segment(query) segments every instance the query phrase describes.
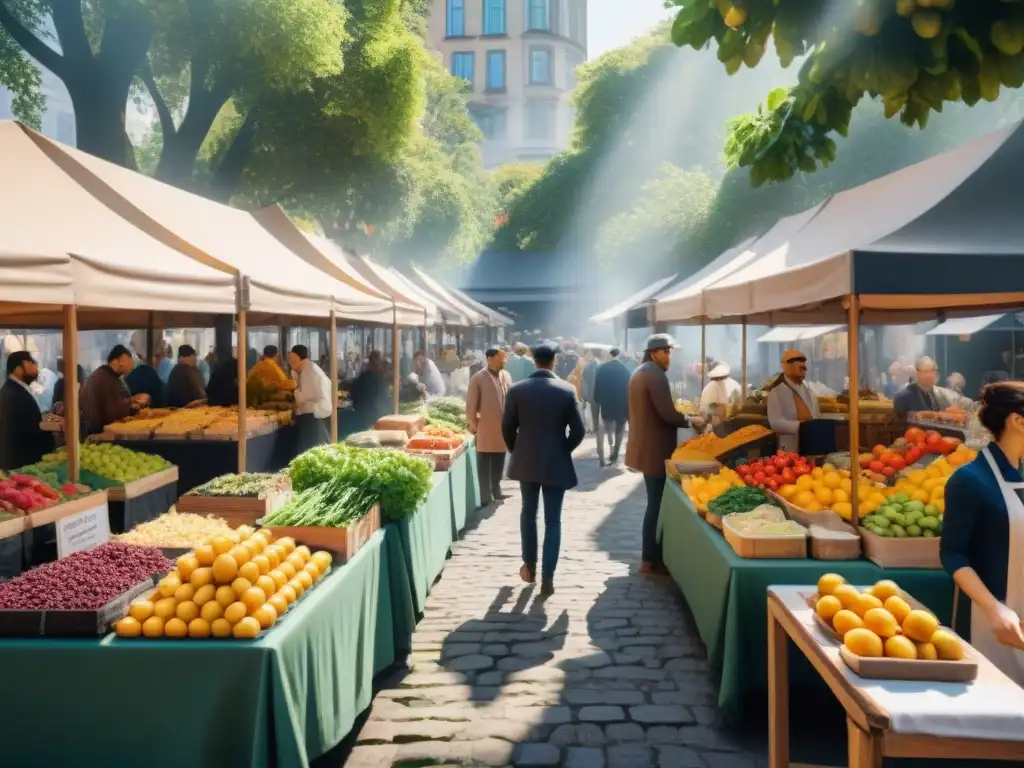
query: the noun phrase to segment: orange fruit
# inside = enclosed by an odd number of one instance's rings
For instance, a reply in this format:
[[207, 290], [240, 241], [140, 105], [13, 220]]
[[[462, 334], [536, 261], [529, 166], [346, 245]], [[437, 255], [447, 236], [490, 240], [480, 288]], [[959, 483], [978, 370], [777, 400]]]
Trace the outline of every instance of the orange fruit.
[[179, 576], [183, 581], [188, 581], [192, 571], [201, 566], [195, 554], [189, 553], [179, 557], [177, 560], [177, 569]]
[[289, 587], [295, 592], [297, 599], [302, 597], [306, 589], [303, 583], [296, 577], [289, 581], [287, 585]]
[[286, 554], [291, 554], [296, 548], [296, 544], [293, 538], [289, 537], [283, 537], [276, 542], [278, 546], [282, 547]]
[[229, 537], [223, 536], [215, 536], [210, 543], [216, 555], [226, 554], [234, 546], [234, 542]]
[[224, 618], [233, 625], [237, 623], [248, 614], [248, 610], [243, 602], [234, 602], [225, 609]]
[[882, 609], [883, 605], [882, 601], [872, 595], [865, 593], [859, 595], [857, 604], [850, 609], [862, 617], [871, 609]]
[[148, 638], [158, 638], [164, 636], [164, 631], [165, 623], [163, 619], [157, 616], [152, 616], [143, 623], [142, 628], [142, 634]]
[[938, 659], [938, 655], [936, 647], [932, 643], [916, 643], [917, 657], [922, 660], [931, 660], [933, 661]]
[[883, 603], [891, 597], [896, 596], [901, 596], [902, 592], [896, 583], [890, 580], [881, 580], [874, 585], [870, 591], [873, 595], [883, 601]]
[[321, 573], [319, 567], [313, 562], [307, 562], [302, 570], [312, 576], [314, 582], [320, 579]]
[[158, 601], [154, 604], [154, 616], [164, 621], [174, 616], [176, 611], [177, 601], [172, 596]]
[[180, 578], [176, 572], [171, 572], [158, 583], [157, 587], [162, 597], [172, 597], [181, 584]]
[[222, 618], [224, 614], [224, 608], [215, 600], [211, 600], [204, 604], [200, 610], [200, 617], [204, 620], [211, 624], [216, 620]]
[[176, 617], [182, 620], [186, 625], [199, 616], [199, 608], [193, 601], [187, 601], [181, 602], [177, 605], [176, 612]]
[[294, 552], [286, 558], [286, 563], [291, 564], [294, 569], [297, 572], [301, 570], [305, 564], [305, 561], [300, 554]]
[[958, 638], [950, 631], [943, 629], [938, 629], [933, 634], [929, 643], [936, 649], [938, 658], [942, 660], [961, 661], [964, 657], [964, 651], [963, 646]]
[[210, 623], [202, 618], [196, 618], [188, 624], [188, 637], [196, 639], [201, 639], [210, 637], [211, 633]]
[[[258, 575], [263, 575], [268, 574], [271, 569], [269, 558], [263, 554], [255, 555], [250, 562], [257, 568]], [[253, 579], [249, 578], [251, 582]]]
[[253, 612], [252, 617], [258, 621], [262, 629], [268, 629], [274, 625], [278, 617], [277, 612], [273, 605], [268, 602], [258, 608]]
[[851, 585], [846, 584], [842, 584], [835, 587], [832, 594], [839, 599], [845, 609], [852, 610], [859, 604], [860, 594], [856, 588]]
[[832, 620], [833, 627], [840, 637], [844, 637], [850, 631], [854, 629], [863, 628], [863, 620], [853, 612], [849, 610], [843, 609], [836, 613]]
[[307, 545], [301, 545], [297, 546], [294, 552], [302, 557], [303, 561], [307, 563], [311, 560], [312, 555], [311, 551]]
[[219, 618], [211, 622], [211, 632], [213, 637], [218, 638], [232, 637], [232, 625], [226, 618]]
[[164, 628], [164, 637], [177, 639], [187, 637], [188, 628], [186, 622], [179, 618], [172, 618], [165, 623]]
[[253, 616], [247, 616], [239, 621], [232, 629], [233, 638], [246, 639], [256, 638], [261, 630], [259, 622]]
[[227, 554], [231, 556], [239, 567], [240, 566], [250, 561], [252, 555], [249, 550], [243, 546], [239, 545], [231, 548], [231, 549]]
[[298, 595], [295, 589], [287, 584], [279, 589], [276, 596], [284, 597], [290, 607], [298, 598]]
[[226, 608], [234, 602], [236, 601], [236, 592], [231, 586], [225, 585], [216, 588], [215, 599], [222, 608]]
[[817, 615], [827, 622], [831, 622], [835, 615], [842, 609], [842, 605], [838, 598], [832, 595], [825, 595], [817, 601], [815, 608]]
[[318, 551], [313, 554], [311, 559], [320, 569], [321, 573], [324, 573], [330, 566], [332, 562], [332, 555], [325, 551]]
[[875, 607], [866, 611], [863, 617], [864, 626], [883, 638], [890, 638], [898, 634], [900, 628], [894, 616], [888, 611], [883, 608]]
[[248, 550], [250, 557], [251, 558], [261, 553], [264, 548], [264, 541], [260, 538], [258, 539], [249, 539], [243, 542], [241, 546]]
[[819, 594], [823, 596], [828, 595], [833, 595], [836, 587], [846, 583], [845, 578], [839, 574], [831, 573], [826, 573], [821, 576], [817, 583], [817, 590]]
[[882, 657], [884, 648], [882, 640], [878, 635], [865, 628], [854, 628], [845, 634], [843, 642], [846, 648], [853, 653], [862, 657]]
[[129, 615], [141, 624], [147, 619], [154, 614], [155, 608], [154, 603], [148, 600], [135, 601], [130, 606]]
[[288, 609], [290, 604], [286, 598], [280, 594], [275, 594], [268, 598], [267, 604], [273, 607], [277, 613], [278, 616], [282, 616]]
[[267, 597], [264, 591], [258, 587], [252, 587], [246, 590], [241, 599], [250, 615], [266, 602]]
[[139, 637], [142, 633], [142, 624], [135, 618], [131, 616], [126, 616], [115, 623], [115, 628], [116, 634], [120, 637]]
[[280, 548], [277, 544], [266, 547], [262, 554], [269, 560], [271, 570], [277, 568], [282, 560], [286, 555], [281, 547]]
[[192, 600], [197, 606], [202, 607], [209, 602], [214, 601], [216, 593], [216, 587], [211, 584], [202, 587], [195, 591]]
[[936, 617], [924, 610], [911, 610], [902, 624], [903, 633], [916, 642], [934, 642], [933, 637], [939, 626]]
[[890, 612], [894, 616], [901, 626], [911, 611], [910, 605], [901, 596], [891, 596], [884, 601], [884, 608]]
[[195, 589], [191, 584], [182, 584], [175, 592], [173, 596], [176, 600], [180, 602], [192, 600]]
[[293, 579], [297, 581], [302, 584], [304, 590], [308, 590], [313, 586], [314, 580], [313, 576], [308, 572], [304, 570], [300, 570]]
[[214, 579], [213, 571], [212, 567], [204, 567], [196, 568], [192, 573], [190, 579], [191, 585], [196, 589], [213, 583]]
[[885, 641], [884, 650], [885, 656], [893, 658], [906, 659], [910, 660], [918, 658], [918, 649], [912, 641], [906, 637], [901, 635], [896, 635], [888, 637]]
[[288, 578], [283, 571], [279, 569], [275, 569], [270, 571], [268, 575], [272, 578], [278, 590], [288, 582]]
[[254, 586], [258, 587], [268, 596], [273, 594], [277, 591], [278, 587], [275, 580], [270, 575], [262, 575], [254, 582]]
[[260, 568], [258, 566], [255, 562], [251, 561], [244, 564], [238, 568], [237, 575], [254, 584], [261, 574]]
[[211, 544], [205, 544], [195, 548], [195, 555], [199, 566], [212, 566], [213, 563], [217, 555], [217, 553]]
[[289, 562], [286, 561], [279, 564], [277, 571], [278, 570], [286, 576], [286, 578], [290, 579], [294, 577], [297, 571], [297, 569]]
[[240, 596], [253, 585], [246, 578], [238, 577], [230, 585], [236, 595]]

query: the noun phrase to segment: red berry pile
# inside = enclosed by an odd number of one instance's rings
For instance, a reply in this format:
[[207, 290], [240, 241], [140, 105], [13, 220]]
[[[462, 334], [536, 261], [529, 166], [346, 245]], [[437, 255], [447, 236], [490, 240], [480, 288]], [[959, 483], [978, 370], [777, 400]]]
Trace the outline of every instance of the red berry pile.
[[114, 542], [109, 542], [92, 549], [75, 553], [54, 562], [40, 566], [0, 585], [0, 610], [89, 610], [101, 607], [132, 587], [158, 573], [167, 573], [176, 566], [157, 549], [133, 546]]

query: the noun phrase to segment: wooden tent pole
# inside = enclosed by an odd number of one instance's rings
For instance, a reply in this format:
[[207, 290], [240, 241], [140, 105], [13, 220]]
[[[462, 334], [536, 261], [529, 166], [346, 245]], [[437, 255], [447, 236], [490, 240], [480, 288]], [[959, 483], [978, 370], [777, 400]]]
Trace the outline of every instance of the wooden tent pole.
[[338, 442], [338, 361], [337, 338], [337, 320], [335, 311], [333, 308], [330, 313], [329, 344], [330, 348], [329, 365], [330, 372], [332, 408], [330, 418], [330, 435], [332, 444]]
[[700, 347], [701, 351], [700, 356], [700, 369], [701, 373], [700, 380], [700, 391], [698, 395], [698, 399], [703, 393], [706, 383], [706, 373], [707, 373], [705, 364], [706, 354], [706, 324], [704, 320], [702, 320], [701, 328]]
[[393, 353], [392, 360], [393, 412], [398, 415], [399, 412], [400, 370], [400, 334], [397, 319], [397, 304], [393, 302], [393, 318], [392, 331]]
[[849, 435], [852, 479], [851, 488], [852, 526], [857, 527], [859, 520], [859, 439], [860, 416], [859, 411], [859, 303], [857, 295], [851, 294], [848, 300], [848, 351], [849, 373]]
[[747, 367], [748, 363], [747, 356], [747, 319], [745, 315], [742, 319], [741, 342], [741, 385], [742, 401], [746, 401], [748, 378]]
[[69, 476], [69, 482], [77, 482], [79, 478], [80, 454], [79, 446], [80, 436], [80, 418], [78, 370], [78, 333], [77, 306], [72, 304], [63, 307], [63, 352], [65, 391], [64, 398], [65, 442]]
[[246, 310], [239, 310], [237, 314], [236, 362], [238, 383], [238, 473], [246, 472], [247, 461], [246, 390], [247, 369], [246, 364], [247, 342]]

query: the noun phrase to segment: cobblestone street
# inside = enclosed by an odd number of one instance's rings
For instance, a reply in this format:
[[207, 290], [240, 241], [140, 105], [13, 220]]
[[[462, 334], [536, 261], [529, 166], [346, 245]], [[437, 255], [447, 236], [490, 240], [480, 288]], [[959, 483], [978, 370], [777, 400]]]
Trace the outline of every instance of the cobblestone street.
[[577, 465], [581, 485], [567, 495], [563, 517], [562, 554], [555, 581], [556, 594], [544, 603], [536, 599], [536, 589], [519, 582], [519, 499], [515, 484], [506, 484], [511, 497], [496, 509], [484, 510], [459, 543], [429, 598], [426, 614], [417, 628], [407, 669], [392, 674], [377, 697], [346, 764], [350, 768], [402, 765], [568, 766], [578, 768], [667, 766], [673, 768], [743, 768], [766, 763], [745, 750], [721, 725], [714, 705], [716, 689], [696, 633], [670, 580], [648, 581], [636, 575], [645, 495], [640, 477], [620, 469], [599, 469], [591, 439], [582, 447]]

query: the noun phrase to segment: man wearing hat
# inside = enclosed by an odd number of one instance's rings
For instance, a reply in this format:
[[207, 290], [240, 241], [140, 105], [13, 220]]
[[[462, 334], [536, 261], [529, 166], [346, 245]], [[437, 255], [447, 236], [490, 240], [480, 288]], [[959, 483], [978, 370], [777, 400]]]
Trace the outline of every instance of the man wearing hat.
[[705, 421], [699, 417], [688, 418], [676, 411], [666, 373], [669, 368], [674, 341], [669, 334], [655, 334], [648, 338], [643, 363], [630, 378], [628, 393], [629, 431], [626, 454], [626, 466], [643, 474], [647, 493], [647, 507], [643, 525], [643, 544], [641, 574], [659, 574], [664, 572], [657, 532], [661, 501], [666, 481], [665, 461], [669, 459], [677, 444], [677, 429], [693, 426], [700, 429]]
[[182, 408], [206, 399], [205, 381], [197, 366], [197, 352], [191, 345], [183, 344], [178, 348], [178, 361], [172, 370], [167, 382], [166, 393], [167, 404], [171, 407]]
[[38, 378], [39, 367], [28, 351], [15, 351], [9, 355], [6, 363], [7, 379], [0, 391], [0, 469], [10, 470], [39, 462], [45, 453], [53, 450], [54, 444], [52, 437], [40, 428], [42, 417], [39, 407], [29, 387]]
[[495, 500], [501, 500], [505, 498], [501, 490], [501, 481], [503, 476], [506, 453], [506, 446], [502, 432], [502, 420], [507, 394], [512, 383], [509, 374], [504, 369], [507, 356], [503, 350], [493, 347], [485, 351], [487, 366], [469, 378], [466, 402], [466, 412], [469, 429], [476, 436], [477, 468], [482, 502], [485, 506]]
[[701, 395], [698, 412], [702, 415], [713, 414], [713, 424], [717, 426], [725, 420], [730, 406], [737, 403], [741, 400], [741, 387], [739, 383], [730, 377], [731, 369], [727, 363], [719, 361], [713, 364], [708, 374], [710, 381], [705, 387]]
[[778, 445], [780, 450], [795, 452], [799, 451], [799, 432], [801, 423], [821, 418], [820, 407], [815, 396], [805, 382], [808, 369], [806, 355], [799, 350], [791, 349], [784, 352], [781, 359], [782, 373], [768, 393], [766, 401], [769, 426], [778, 436]]
[[553, 370], [558, 347], [549, 343], [543, 343], [532, 349], [537, 371], [524, 381], [514, 385], [508, 391], [502, 423], [503, 440], [511, 453], [508, 477], [520, 483], [522, 498], [521, 529], [522, 561], [520, 577], [529, 584], [535, 582], [538, 558], [537, 519], [540, 499], [543, 495], [545, 528], [543, 548], [541, 597], [547, 597], [554, 592], [553, 581], [560, 548], [562, 502], [566, 491], [578, 485], [571, 453], [583, 442], [585, 428], [577, 406], [576, 393], [572, 386], [556, 377]]

